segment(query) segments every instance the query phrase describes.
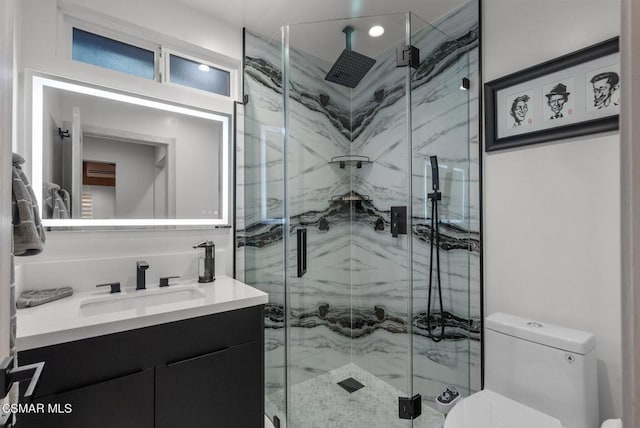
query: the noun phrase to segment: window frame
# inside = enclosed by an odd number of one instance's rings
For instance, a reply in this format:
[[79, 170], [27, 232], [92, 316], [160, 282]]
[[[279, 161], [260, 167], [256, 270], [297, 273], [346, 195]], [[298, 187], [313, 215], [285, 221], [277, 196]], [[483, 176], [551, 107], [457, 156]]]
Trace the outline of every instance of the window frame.
[[[161, 44], [148, 41], [140, 38], [107, 28], [98, 24], [82, 20], [69, 15], [65, 15], [64, 38], [63, 45], [65, 48], [64, 57], [72, 61], [120, 73], [150, 81], [160, 82], [161, 58]], [[75, 28], [102, 37], [108, 38], [118, 42], [137, 47], [154, 53], [154, 78], [150, 79], [110, 68], [80, 61], [73, 59], [73, 29]]]
[[[191, 91], [213, 97], [223, 101], [233, 101], [239, 99], [239, 67], [225, 65], [229, 61], [219, 60], [213, 51], [210, 56], [202, 53], [191, 54], [188, 48], [181, 48], [163, 40], [156, 42], [151, 41], [132, 34], [120, 25], [116, 30], [92, 21], [75, 16], [67, 11], [62, 11], [63, 30], [62, 40], [59, 40], [58, 45], [64, 58], [74, 62], [96, 67], [123, 75], [127, 75], [147, 81], [152, 81], [184, 90]], [[154, 80], [110, 68], [75, 60], [73, 60], [73, 32], [74, 28], [123, 43], [154, 52]], [[170, 71], [170, 54], [225, 71], [230, 74], [230, 81], [229, 96], [223, 95], [169, 81]]]
[[[237, 69], [228, 67], [209, 59], [189, 54], [182, 51], [170, 48], [165, 46], [161, 46], [161, 58], [160, 63], [162, 68], [161, 73], [161, 83], [207, 94], [225, 100], [232, 100], [236, 99], [237, 86], [238, 82], [237, 77]], [[170, 81], [170, 55], [174, 55], [181, 58], [209, 66], [229, 73], [229, 96], [224, 95], [176, 83]]]

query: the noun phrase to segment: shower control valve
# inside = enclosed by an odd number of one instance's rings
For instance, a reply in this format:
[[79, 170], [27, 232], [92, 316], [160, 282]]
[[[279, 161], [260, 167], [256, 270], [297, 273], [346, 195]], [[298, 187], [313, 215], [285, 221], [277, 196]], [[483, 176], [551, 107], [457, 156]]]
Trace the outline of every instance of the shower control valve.
[[431, 201], [436, 200], [438, 201], [442, 199], [442, 193], [438, 191], [433, 191], [435, 192], [428, 193], [428, 199], [433, 200]]
[[391, 232], [393, 237], [397, 237], [401, 234], [407, 234], [407, 206], [392, 206], [391, 209]]

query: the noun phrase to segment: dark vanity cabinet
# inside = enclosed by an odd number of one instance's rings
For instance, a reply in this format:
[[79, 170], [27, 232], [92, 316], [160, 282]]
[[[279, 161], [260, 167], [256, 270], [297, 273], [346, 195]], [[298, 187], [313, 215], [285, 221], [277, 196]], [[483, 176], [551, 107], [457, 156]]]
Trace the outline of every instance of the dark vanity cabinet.
[[263, 305], [168, 323], [20, 352], [18, 357], [21, 365], [45, 360], [45, 366], [32, 402], [43, 405], [44, 412], [19, 413], [17, 428], [170, 428], [230, 427], [239, 428], [255, 428], [264, 425], [264, 370]]

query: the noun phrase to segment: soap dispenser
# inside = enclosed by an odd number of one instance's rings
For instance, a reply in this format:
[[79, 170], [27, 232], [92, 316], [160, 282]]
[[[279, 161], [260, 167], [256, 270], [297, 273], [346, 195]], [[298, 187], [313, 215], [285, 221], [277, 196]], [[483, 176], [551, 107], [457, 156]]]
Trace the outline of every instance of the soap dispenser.
[[205, 248], [205, 254], [204, 258], [200, 257], [198, 265], [199, 276], [198, 283], [204, 283], [213, 282], [215, 274], [215, 245], [213, 241], [203, 241], [193, 246], [193, 248]]

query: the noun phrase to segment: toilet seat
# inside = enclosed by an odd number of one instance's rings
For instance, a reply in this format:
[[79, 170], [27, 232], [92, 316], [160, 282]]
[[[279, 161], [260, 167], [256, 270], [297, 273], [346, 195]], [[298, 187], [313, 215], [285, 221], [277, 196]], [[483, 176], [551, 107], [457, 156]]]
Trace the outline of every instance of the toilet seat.
[[449, 412], [444, 424], [444, 428], [492, 428], [507, 427], [530, 428], [562, 428], [560, 421], [555, 418], [489, 390], [482, 390], [462, 400]]

